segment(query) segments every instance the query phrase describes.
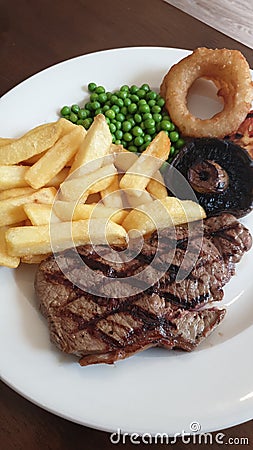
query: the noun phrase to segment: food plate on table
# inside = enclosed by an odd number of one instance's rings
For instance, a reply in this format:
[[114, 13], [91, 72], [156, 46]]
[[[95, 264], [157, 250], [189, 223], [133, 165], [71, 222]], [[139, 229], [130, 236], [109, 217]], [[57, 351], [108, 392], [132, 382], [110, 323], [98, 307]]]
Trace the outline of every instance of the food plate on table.
[[[173, 434], [194, 431], [192, 423], [199, 423], [197, 431], [207, 432], [222, 429], [252, 419], [253, 395], [251, 344], [253, 337], [253, 309], [251, 300], [253, 285], [251, 270], [252, 250], [245, 255], [236, 269], [236, 274], [225, 287], [225, 295], [221, 305], [227, 308], [226, 318], [215, 331], [194, 352], [186, 353], [156, 348], [145, 351], [113, 365], [100, 365], [81, 367], [76, 363], [76, 358], [59, 352], [50, 341], [46, 322], [39, 311], [33, 285], [36, 266], [22, 265], [15, 270], [0, 268], [1, 285], [0, 322], [0, 374], [3, 381], [27, 399], [55, 414], [83, 425], [111, 432], [164, 433]], [[185, 50], [153, 47], [139, 47], [109, 50], [78, 57], [53, 66], [26, 80], [1, 98], [0, 137], [18, 137], [37, 125], [59, 119], [59, 109], [64, 104], [83, 104], [88, 97], [87, 84], [94, 81], [112, 91], [124, 84], [129, 85], [147, 83], [154, 89], [158, 90], [162, 80], [169, 68], [191, 52]], [[215, 95], [215, 90], [210, 82], [200, 80], [191, 89], [189, 107], [193, 113], [207, 118], [222, 108]], [[253, 219], [251, 214], [239, 220], [253, 232]], [[20, 108], [16, 105], [22, 105], [22, 116]]]

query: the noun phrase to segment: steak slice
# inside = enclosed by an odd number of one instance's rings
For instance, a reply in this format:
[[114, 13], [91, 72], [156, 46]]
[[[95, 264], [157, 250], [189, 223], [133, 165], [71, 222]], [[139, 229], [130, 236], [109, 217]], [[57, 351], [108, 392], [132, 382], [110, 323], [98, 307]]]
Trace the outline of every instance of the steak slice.
[[[35, 288], [42, 312], [48, 321], [52, 341], [64, 352], [78, 355], [81, 365], [100, 363], [111, 363], [152, 347], [176, 348], [191, 351], [213, 331], [225, 316], [225, 310], [216, 307], [200, 309], [206, 303], [221, 300], [223, 295], [223, 287], [234, 273], [235, 264], [251, 246], [251, 237], [249, 231], [232, 216], [227, 214], [204, 220], [204, 237], [201, 227], [196, 226], [190, 238], [187, 225], [176, 227], [176, 232], [173, 236], [170, 228], [154, 233], [145, 240], [139, 253], [135, 255], [135, 241], [127, 248], [123, 247], [95, 246], [88, 245], [64, 251], [43, 261], [40, 265], [35, 278]], [[176, 279], [181, 269], [185, 277]]]

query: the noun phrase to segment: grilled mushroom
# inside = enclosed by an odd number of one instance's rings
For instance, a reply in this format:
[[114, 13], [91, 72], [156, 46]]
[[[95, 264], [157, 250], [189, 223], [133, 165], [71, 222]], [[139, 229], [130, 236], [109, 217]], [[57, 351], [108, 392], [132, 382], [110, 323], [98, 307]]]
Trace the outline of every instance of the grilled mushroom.
[[239, 218], [249, 213], [253, 207], [253, 161], [245, 150], [239, 146], [231, 142], [214, 138], [199, 138], [188, 142], [175, 158], [172, 164], [186, 179], [192, 187], [201, 206], [205, 209], [207, 216], [211, 216], [225, 211], [230, 213]]

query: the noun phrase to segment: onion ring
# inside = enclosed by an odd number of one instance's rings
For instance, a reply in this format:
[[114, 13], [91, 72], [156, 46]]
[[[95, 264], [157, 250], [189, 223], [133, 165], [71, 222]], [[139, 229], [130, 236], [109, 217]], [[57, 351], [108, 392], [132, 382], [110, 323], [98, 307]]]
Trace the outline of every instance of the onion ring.
[[[199, 137], [217, 137], [221, 138], [235, 131], [244, 120], [251, 107], [253, 96], [253, 85], [249, 66], [247, 61], [240, 51], [236, 50], [220, 49], [210, 49], [202, 47], [195, 50], [188, 56], [184, 58], [178, 63], [172, 66], [164, 78], [160, 88], [160, 94], [165, 100], [165, 105], [171, 119], [184, 136]], [[209, 119], [201, 119], [194, 116], [189, 112], [187, 105], [187, 94], [193, 82], [199, 78], [205, 78], [213, 81], [218, 89], [217, 95], [223, 97], [224, 103], [223, 110]]]

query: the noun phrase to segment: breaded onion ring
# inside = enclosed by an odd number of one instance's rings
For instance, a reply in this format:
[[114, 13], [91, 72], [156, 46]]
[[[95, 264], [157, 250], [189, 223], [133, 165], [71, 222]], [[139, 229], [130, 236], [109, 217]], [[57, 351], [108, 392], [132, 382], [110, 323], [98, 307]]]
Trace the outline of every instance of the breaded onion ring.
[[[244, 120], [247, 114], [250, 109], [253, 98], [253, 85], [249, 66], [247, 61], [240, 51], [235, 50], [198, 48], [190, 55], [184, 58], [178, 63], [174, 65], [165, 76], [161, 85], [160, 92], [161, 96], [165, 99], [165, 105], [171, 118], [174, 123], [185, 136], [198, 137], [223, 137], [235, 131]], [[209, 119], [201, 119], [194, 116], [189, 112], [187, 105], [187, 94], [194, 81], [200, 78], [205, 78], [213, 81], [218, 89], [217, 95], [223, 97], [224, 103], [223, 110]]]

